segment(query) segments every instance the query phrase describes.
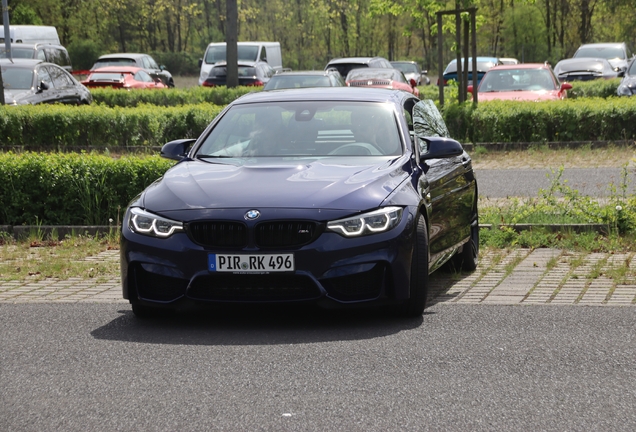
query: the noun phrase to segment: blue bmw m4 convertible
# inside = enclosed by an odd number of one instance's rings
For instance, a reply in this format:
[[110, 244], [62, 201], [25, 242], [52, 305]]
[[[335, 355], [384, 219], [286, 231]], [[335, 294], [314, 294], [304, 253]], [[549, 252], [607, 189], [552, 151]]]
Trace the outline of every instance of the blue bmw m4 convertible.
[[207, 305], [285, 303], [313, 303], [323, 306], [386, 305], [406, 316], [421, 316], [426, 306], [429, 274], [451, 259], [468, 272], [477, 267], [479, 240], [477, 186], [470, 158], [457, 141], [450, 139], [441, 115], [431, 101], [423, 101], [404, 91], [366, 88], [321, 88], [285, 90], [247, 94], [228, 105], [197, 139], [183, 139], [164, 144], [161, 155], [178, 162], [130, 203], [125, 215], [121, 236], [121, 270], [123, 294], [138, 317]]

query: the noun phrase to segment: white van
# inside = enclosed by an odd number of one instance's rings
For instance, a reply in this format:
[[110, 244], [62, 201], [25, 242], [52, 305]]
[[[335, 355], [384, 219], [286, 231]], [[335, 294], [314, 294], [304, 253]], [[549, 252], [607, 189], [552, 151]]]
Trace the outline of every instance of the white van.
[[[25, 43], [30, 44], [41, 43], [61, 45], [59, 37], [56, 28], [52, 26], [24, 25], [10, 25], [10, 35], [12, 43]], [[4, 31], [0, 26], [0, 43], [4, 43]]]
[[[282, 60], [280, 42], [238, 42], [238, 61], [246, 61], [250, 62], [265, 61], [276, 71], [282, 70]], [[226, 61], [226, 42], [209, 43], [203, 59], [199, 59], [200, 70], [199, 86], [207, 79], [214, 64], [220, 61]]]

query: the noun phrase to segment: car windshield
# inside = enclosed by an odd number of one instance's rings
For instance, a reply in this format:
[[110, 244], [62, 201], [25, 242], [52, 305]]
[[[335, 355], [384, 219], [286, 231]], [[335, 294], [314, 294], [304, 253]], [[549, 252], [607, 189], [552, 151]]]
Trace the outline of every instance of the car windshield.
[[2, 76], [3, 85], [5, 89], [9, 90], [16, 89], [24, 90], [32, 88], [34, 70], [30, 69], [22, 68], [2, 68], [1, 72]]
[[[212, 64], [222, 61], [226, 61], [226, 45], [217, 45], [208, 47], [205, 57], [205, 63]], [[256, 45], [238, 45], [238, 61], [257, 61], [258, 51], [259, 47]]]
[[609, 59], [626, 59], [622, 50], [618, 48], [608, 47], [583, 47], [576, 51], [573, 57], [576, 58], [600, 58]]
[[[34, 58], [34, 54], [35, 50], [30, 48], [19, 48], [11, 47], [11, 54], [12, 58], [20, 58], [29, 59]], [[0, 58], [7, 58], [7, 51], [5, 47], [1, 47], [0, 50]]]
[[246, 105], [235, 105], [223, 116], [200, 146], [196, 155], [201, 158], [217, 158], [282, 157], [321, 157], [376, 156], [398, 155], [402, 153], [402, 146], [394, 113], [390, 104], [328, 101], [318, 102], [296, 102], [262, 103]]
[[403, 72], [404, 73], [418, 73], [417, 67], [415, 64], [409, 63], [392, 63], [393, 67]]
[[329, 87], [330, 83], [329, 78], [323, 75], [315, 76], [307, 75], [309, 76], [291, 76], [277, 75], [272, 77], [263, 90], [266, 90], [296, 88], [321, 87]]
[[556, 84], [549, 71], [545, 69], [505, 69], [503, 70], [491, 70], [485, 75], [480, 84], [479, 88], [479, 92], [494, 92], [517, 91], [531, 91], [556, 90]]

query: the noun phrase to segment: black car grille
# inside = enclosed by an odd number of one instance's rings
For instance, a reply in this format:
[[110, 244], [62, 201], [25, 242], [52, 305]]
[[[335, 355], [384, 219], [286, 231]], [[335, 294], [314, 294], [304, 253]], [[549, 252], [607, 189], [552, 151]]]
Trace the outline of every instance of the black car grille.
[[384, 274], [384, 265], [376, 264], [371, 270], [346, 276], [324, 279], [320, 281], [327, 291], [330, 297], [343, 301], [366, 300], [374, 299], [380, 296], [385, 279]]
[[[261, 248], [299, 247], [312, 242], [321, 234], [323, 227], [319, 223], [307, 221], [274, 221], [260, 223], [254, 228], [255, 246]], [[196, 243], [208, 248], [226, 247], [235, 248], [242, 248], [248, 246], [249, 230], [245, 224], [239, 222], [219, 221], [198, 221], [189, 223], [187, 230], [192, 240]]]
[[297, 247], [305, 245], [315, 240], [320, 235], [321, 230], [318, 224], [314, 222], [298, 221], [275, 221], [273, 222], [265, 222], [256, 226], [255, 239], [257, 247], [265, 248], [278, 247]]
[[200, 221], [196, 222], [192, 222], [188, 224], [188, 231], [193, 241], [198, 244], [207, 247], [243, 247], [247, 246], [248, 238], [248, 231], [246, 225], [238, 222], [218, 221]]
[[139, 297], [143, 299], [165, 302], [172, 301], [184, 296], [187, 288], [188, 281], [186, 280], [149, 272], [144, 270], [141, 265], [135, 265], [133, 271], [136, 290]]
[[289, 274], [238, 275], [232, 274], [217, 274], [198, 277], [192, 283], [186, 296], [195, 300], [220, 301], [255, 302], [264, 302], [310, 300], [320, 297], [321, 293], [319, 289], [311, 279], [305, 276]]

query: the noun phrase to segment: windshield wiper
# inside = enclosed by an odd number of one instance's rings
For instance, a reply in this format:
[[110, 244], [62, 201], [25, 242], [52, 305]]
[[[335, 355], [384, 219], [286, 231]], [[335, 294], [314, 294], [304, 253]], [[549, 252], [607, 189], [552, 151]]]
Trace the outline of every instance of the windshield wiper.
[[204, 155], [200, 154], [195, 156], [198, 159], [215, 159], [220, 158], [218, 159], [225, 158], [236, 158], [235, 156], [219, 155]]

